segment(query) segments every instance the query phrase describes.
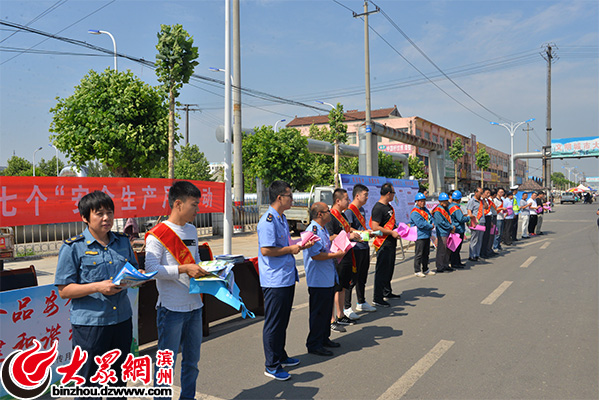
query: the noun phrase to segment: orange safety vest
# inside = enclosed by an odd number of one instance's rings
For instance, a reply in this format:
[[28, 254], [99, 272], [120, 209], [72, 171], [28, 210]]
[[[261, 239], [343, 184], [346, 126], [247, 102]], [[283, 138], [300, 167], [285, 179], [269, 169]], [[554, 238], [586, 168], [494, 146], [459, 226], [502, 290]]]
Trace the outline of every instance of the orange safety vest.
[[460, 210], [460, 206], [456, 204], [455, 204], [451, 206], [449, 210], [450, 214], [451, 215], [458, 210]]
[[159, 241], [169, 252], [180, 265], [187, 264], [195, 264], [196, 262], [188, 247], [184, 244], [180, 237], [167, 225], [163, 223], [159, 224], [146, 233], [145, 238], [149, 235], [156, 237]]
[[[377, 251], [378, 251], [381, 246], [388, 236], [389, 235], [382, 235], [384, 236], [380, 236], [376, 237], [373, 244]], [[385, 229], [393, 230], [394, 229], [395, 221], [395, 212], [393, 208], [392, 209], [392, 216], [384, 226]], [[372, 225], [372, 217], [370, 220], [370, 225]]]
[[349, 204], [349, 208], [358, 220], [363, 228], [365, 230], [369, 230], [369, 228], [364, 217], [357, 207], [353, 204]]
[[[347, 233], [350, 233], [352, 229], [347, 220], [343, 217], [339, 211], [333, 208], [330, 211], [332, 215], [340, 224]], [[352, 251], [352, 269], [353, 273], [357, 272], [356, 262], [355, 258], [354, 253], [351, 249], [350, 251]]]
[[412, 212], [416, 212], [420, 214], [428, 223], [430, 215], [428, 213], [421, 209], [417, 207], [416, 207], [411, 210], [411, 215], [412, 213]]
[[438, 206], [435, 207], [433, 211], [434, 213], [438, 212], [442, 214], [447, 221], [451, 224], [452, 223], [451, 220], [450, 216], [446, 210], [438, 205]]

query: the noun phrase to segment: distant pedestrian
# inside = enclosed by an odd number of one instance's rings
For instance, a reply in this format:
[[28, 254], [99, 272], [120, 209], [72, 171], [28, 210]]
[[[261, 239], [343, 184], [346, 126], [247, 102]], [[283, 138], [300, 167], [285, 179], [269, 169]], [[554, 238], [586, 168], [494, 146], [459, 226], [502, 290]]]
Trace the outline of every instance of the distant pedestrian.
[[512, 191], [513, 196], [512, 197], [514, 217], [514, 220], [512, 225], [511, 240], [513, 243], [518, 241], [517, 236], [518, 227], [519, 223], [520, 208], [519, 203], [520, 199], [518, 197], [518, 186], [515, 185], [510, 188]]
[[537, 201], [536, 203], [537, 193], [535, 192], [534, 191], [531, 195], [530, 199], [528, 200], [530, 217], [529, 216], [528, 231], [530, 236], [536, 236], [535, 232], [535, 228], [537, 224]]
[[535, 229], [535, 234], [538, 235], [544, 235], [544, 234], [541, 230], [542, 225], [544, 217], [545, 210], [544, 209], [544, 204], [546, 201], [545, 194], [543, 191], [539, 191], [536, 199], [537, 209], [537, 223]]
[[496, 229], [496, 233], [494, 237], [493, 246], [492, 248], [495, 250], [502, 250], [501, 241], [504, 228], [505, 222], [506, 209], [504, 203], [504, 193], [505, 193], [503, 188], [499, 188], [493, 200], [494, 204], [497, 214]]
[[507, 195], [503, 200], [504, 206], [506, 210], [506, 215], [504, 220], [504, 224], [502, 236], [502, 243], [506, 245], [512, 245], [513, 243], [512, 233], [516, 220], [516, 216], [514, 212], [513, 201], [513, 193], [509, 191]]
[[491, 190], [488, 188], [484, 188], [483, 191], [482, 198], [484, 207], [485, 221], [485, 227], [480, 254], [481, 258], [490, 258], [496, 255], [494, 254], [491, 249], [493, 238], [491, 231], [492, 231], [493, 219], [494, 215], [493, 214], [494, 211], [492, 205], [493, 203], [490, 197], [491, 195]]
[[483, 192], [482, 188], [478, 187], [475, 191], [473, 196], [467, 204], [467, 213], [471, 220], [470, 224], [471, 230], [471, 237], [469, 247], [469, 261], [477, 261], [479, 260], [484, 232], [481, 230], [475, 229], [476, 225], [485, 229], [485, 221], [484, 202], [481, 196]]

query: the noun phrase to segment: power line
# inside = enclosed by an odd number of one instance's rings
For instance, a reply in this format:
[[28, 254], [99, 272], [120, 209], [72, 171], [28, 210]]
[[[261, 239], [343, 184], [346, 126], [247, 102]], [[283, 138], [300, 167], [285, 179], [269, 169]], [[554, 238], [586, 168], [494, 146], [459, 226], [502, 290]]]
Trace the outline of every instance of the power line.
[[[31, 20], [25, 25], [28, 26], [40, 19], [42, 18], [56, 9], [67, 2], [69, 0], [58, 0], [58, 1]], [[21, 30], [15, 30], [12, 34], [5, 38], [1, 40], [0, 39], [0, 43], [2, 43], [10, 38], [20, 31]]]

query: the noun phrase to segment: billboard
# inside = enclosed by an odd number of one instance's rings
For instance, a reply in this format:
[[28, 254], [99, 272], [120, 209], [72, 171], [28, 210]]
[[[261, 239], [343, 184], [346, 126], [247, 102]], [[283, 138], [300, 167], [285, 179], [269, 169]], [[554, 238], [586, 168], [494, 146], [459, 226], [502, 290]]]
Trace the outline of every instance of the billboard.
[[599, 157], [599, 137], [579, 137], [577, 138], [571, 138], [555, 139], [551, 141], [552, 147], [552, 158], [570, 157], [593, 156]]

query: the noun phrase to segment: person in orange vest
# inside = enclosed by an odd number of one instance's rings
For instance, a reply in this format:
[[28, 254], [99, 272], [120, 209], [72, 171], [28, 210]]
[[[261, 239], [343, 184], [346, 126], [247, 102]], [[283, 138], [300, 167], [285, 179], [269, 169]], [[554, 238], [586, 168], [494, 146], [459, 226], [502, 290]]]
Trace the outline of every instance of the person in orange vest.
[[461, 261], [460, 253], [464, 239], [465, 228], [465, 224], [469, 222], [470, 220], [469, 216], [463, 214], [460, 204], [462, 197], [462, 193], [459, 191], [453, 191], [451, 198], [451, 202], [449, 207], [449, 211], [453, 224], [455, 227], [455, 233], [459, 234], [461, 239], [460, 243], [454, 252], [451, 252], [450, 259], [450, 264], [452, 268], [463, 268], [467, 265]]
[[181, 347], [182, 360], [181, 381], [181, 398], [194, 398], [196, 391], [196, 383], [199, 372], [198, 366], [202, 339], [202, 312], [203, 302], [200, 294], [189, 294], [190, 280], [208, 274], [199, 265], [198, 239], [196, 227], [192, 223], [197, 213], [201, 195], [200, 190], [192, 183], [185, 181], [177, 181], [169, 188], [168, 198], [171, 211], [169, 218], [156, 226], [146, 234], [146, 252], [145, 265], [148, 272], [156, 272], [156, 286], [158, 291], [157, 312], [158, 350], [172, 350], [174, 362]]
[[385, 307], [391, 306], [385, 299], [400, 298], [401, 296], [392, 292], [391, 283], [395, 265], [397, 239], [399, 238], [399, 234], [395, 229], [397, 228], [394, 209], [389, 203], [394, 199], [395, 191], [391, 183], [384, 183], [380, 190], [380, 199], [374, 206], [372, 210], [370, 224], [373, 231], [380, 231], [382, 235], [375, 239], [374, 244], [377, 251], [377, 260], [375, 270], [373, 300], [374, 306]]
[[451, 272], [455, 270], [449, 266], [450, 252], [447, 246], [448, 237], [450, 233], [454, 233], [455, 229], [448, 212], [449, 198], [447, 193], [441, 192], [438, 198], [439, 204], [433, 209], [433, 217], [436, 230], [436, 234], [438, 238], [438, 243], [436, 253], [436, 273]]
[[426, 196], [422, 193], [417, 193], [415, 197], [415, 205], [410, 214], [410, 224], [417, 227], [417, 239], [415, 243], [414, 271], [417, 277], [425, 277], [428, 275], [435, 275], [435, 272], [429, 269], [430, 241], [431, 236], [434, 225], [433, 222], [433, 217], [426, 206]]
[[[475, 191], [473, 197], [467, 202], [467, 213], [471, 220], [470, 229], [479, 226], [485, 227], [485, 209], [483, 201], [485, 201], [481, 198], [483, 191], [482, 187], [478, 187]], [[475, 262], [479, 260], [484, 232], [476, 229], [471, 229], [471, 237], [469, 247], [469, 260]]]

